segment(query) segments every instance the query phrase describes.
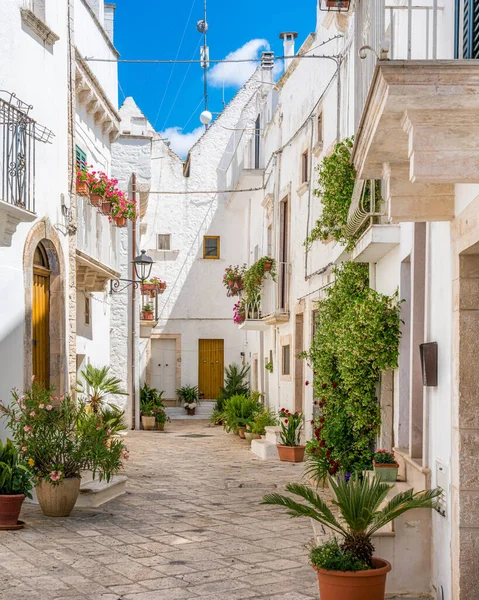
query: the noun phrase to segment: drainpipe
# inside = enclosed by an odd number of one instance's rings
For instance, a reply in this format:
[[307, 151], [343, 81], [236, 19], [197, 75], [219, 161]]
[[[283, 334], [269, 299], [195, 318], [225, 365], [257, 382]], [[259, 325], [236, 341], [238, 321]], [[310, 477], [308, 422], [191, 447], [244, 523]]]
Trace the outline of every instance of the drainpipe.
[[[136, 372], [135, 374], [136, 349], [136, 284], [131, 285], [131, 351], [131, 381], [132, 415], [131, 429], [134, 430], [136, 426]], [[132, 221], [132, 232], [131, 257], [132, 262], [136, 256], [136, 219]], [[136, 173], [132, 174], [131, 184], [132, 198], [136, 201]], [[136, 281], [136, 273], [134, 268], [132, 265], [131, 274], [132, 281]]]

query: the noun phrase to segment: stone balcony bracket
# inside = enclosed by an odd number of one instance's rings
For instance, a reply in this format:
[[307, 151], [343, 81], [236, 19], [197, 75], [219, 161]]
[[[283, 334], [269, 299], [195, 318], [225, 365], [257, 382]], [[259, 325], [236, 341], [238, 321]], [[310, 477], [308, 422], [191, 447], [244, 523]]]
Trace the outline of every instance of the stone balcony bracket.
[[86, 64], [79, 61], [76, 64], [75, 85], [76, 93], [78, 102], [86, 107], [88, 114], [93, 115], [95, 124], [100, 127], [105, 135], [109, 135], [110, 141], [113, 142], [117, 139], [120, 133], [120, 118], [118, 113], [115, 108], [108, 99], [103, 89], [95, 76]]
[[76, 259], [77, 289], [89, 292], [101, 292], [105, 291], [108, 281], [120, 278], [120, 273], [104, 265], [92, 257], [77, 249], [76, 252]]
[[13, 236], [18, 226], [21, 222], [31, 222], [35, 220], [37, 216], [36, 214], [26, 210], [19, 206], [0, 200], [0, 247], [7, 247], [11, 246]]
[[408, 61], [379, 61], [374, 75], [353, 148], [352, 159], [361, 179], [384, 179], [390, 219], [394, 222], [409, 221], [436, 221], [451, 220], [454, 216], [454, 185], [458, 183], [479, 183], [479, 117], [477, 112], [479, 93], [479, 60], [412, 60]]

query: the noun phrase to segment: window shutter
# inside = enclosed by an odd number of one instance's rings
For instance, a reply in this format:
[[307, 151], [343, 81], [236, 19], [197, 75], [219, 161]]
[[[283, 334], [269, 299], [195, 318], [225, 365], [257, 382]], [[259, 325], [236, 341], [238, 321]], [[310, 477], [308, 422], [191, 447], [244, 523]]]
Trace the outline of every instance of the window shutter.
[[464, 0], [463, 31], [463, 59], [475, 59], [479, 58], [479, 4], [478, 0]]
[[85, 169], [86, 167], [86, 154], [82, 149], [77, 146], [75, 146], [76, 154], [76, 163], [80, 168]]

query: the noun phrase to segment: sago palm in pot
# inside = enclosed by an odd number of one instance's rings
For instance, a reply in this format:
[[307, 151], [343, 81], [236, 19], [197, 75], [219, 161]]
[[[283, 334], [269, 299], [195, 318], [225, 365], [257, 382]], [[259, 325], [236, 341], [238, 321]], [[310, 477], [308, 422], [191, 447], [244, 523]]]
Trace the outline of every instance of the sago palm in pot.
[[372, 543], [372, 536], [384, 526], [409, 510], [435, 508], [435, 500], [441, 493], [440, 489], [415, 492], [411, 489], [397, 494], [386, 502], [387, 495], [393, 486], [382, 482], [375, 477], [371, 478], [356, 475], [348, 480], [343, 476], [336, 478], [330, 477], [329, 482], [334, 498], [332, 502], [337, 509], [337, 516], [320, 496], [308, 486], [299, 484], [288, 484], [285, 489], [306, 502], [298, 502], [293, 498], [276, 493], [264, 495], [263, 504], [279, 505], [285, 508], [292, 517], [309, 517], [329, 528], [341, 540], [335, 547], [329, 542], [312, 550], [311, 561], [318, 574], [321, 600], [383, 600], [387, 573], [391, 568], [388, 562], [381, 559], [373, 558], [374, 547]]

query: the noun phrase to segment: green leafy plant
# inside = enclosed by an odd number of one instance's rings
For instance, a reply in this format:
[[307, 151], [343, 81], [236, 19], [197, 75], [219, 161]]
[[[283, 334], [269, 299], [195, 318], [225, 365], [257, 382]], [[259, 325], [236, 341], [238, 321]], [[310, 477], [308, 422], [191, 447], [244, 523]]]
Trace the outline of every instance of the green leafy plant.
[[368, 287], [368, 265], [347, 262], [333, 270], [335, 285], [326, 290], [326, 297], [317, 304], [318, 316], [315, 335], [307, 358], [314, 372], [314, 395], [319, 411], [314, 428], [315, 436], [320, 446], [330, 450], [331, 471], [359, 472], [370, 467], [380, 423], [380, 408], [376, 393], [381, 371], [397, 368], [400, 336], [400, 305], [397, 294], [390, 296], [383, 295]]
[[121, 389], [121, 379], [110, 375], [110, 366], [105, 366], [99, 369], [88, 363], [86, 368], [80, 372], [83, 380], [78, 380], [76, 391], [82, 395], [85, 402], [92, 408], [94, 412], [98, 412], [107, 397], [111, 395], [121, 395], [125, 396], [129, 394]]
[[340, 547], [336, 538], [332, 538], [331, 540], [317, 547], [312, 548], [310, 555], [311, 564], [318, 569], [323, 569], [335, 571], [349, 571], [354, 572], [363, 570], [367, 570], [370, 568], [366, 562], [357, 558], [351, 551], [344, 550]]
[[68, 396], [58, 398], [53, 396], [53, 388], [47, 389], [33, 381], [32, 387], [21, 395], [15, 389], [12, 393], [13, 402], [7, 406], [1, 404], [0, 409], [12, 433], [13, 440], [24, 457], [28, 459], [35, 477], [56, 484], [67, 478], [80, 477], [82, 470], [93, 470], [93, 476], [108, 480], [122, 468], [123, 463], [128, 457], [128, 452], [123, 441], [117, 437], [104, 421], [100, 411], [94, 412], [84, 401], [76, 402]]
[[220, 393], [215, 404], [214, 412], [220, 415], [224, 409], [225, 401], [235, 395], [248, 395], [250, 389], [248, 380], [250, 369], [250, 365], [238, 365], [237, 363], [233, 363], [225, 368], [225, 378], [224, 385], [220, 389]]
[[317, 486], [324, 485], [331, 473], [330, 450], [319, 446], [318, 442], [306, 442], [306, 463], [305, 465], [304, 476], [314, 483]]
[[224, 426], [227, 431], [235, 430], [240, 427], [245, 427], [252, 422], [256, 414], [263, 410], [262, 404], [250, 397], [243, 395], [234, 395], [225, 402], [224, 413]]
[[118, 407], [114, 405], [107, 405], [101, 407], [100, 411], [102, 419], [103, 424], [114, 434], [115, 434], [126, 429], [125, 418], [125, 412]]
[[285, 420], [280, 422], [282, 431], [281, 432], [281, 444], [285, 446], [299, 446], [301, 443], [301, 432], [303, 425], [303, 414], [298, 412], [292, 413], [288, 410], [282, 408], [279, 414], [280, 418]]
[[197, 386], [186, 385], [176, 390], [179, 402], [182, 403], [185, 409], [191, 409], [195, 408], [200, 405], [199, 394], [199, 390]]
[[277, 415], [270, 409], [268, 408], [264, 410], [255, 414], [251, 423], [251, 432], [255, 434], [261, 435], [265, 435], [266, 432], [265, 427], [273, 426], [277, 426], [279, 421]]
[[418, 508], [434, 508], [436, 504], [435, 500], [441, 493], [440, 488], [415, 493], [412, 489], [397, 494], [381, 507], [392, 487], [376, 478], [360, 477], [355, 475], [348, 482], [343, 476], [337, 481], [330, 476], [329, 482], [334, 498], [332, 502], [337, 508], [340, 516], [336, 516], [326, 502], [308, 486], [297, 484], [288, 484], [285, 489], [295, 496], [298, 496], [306, 502], [298, 502], [293, 498], [275, 493], [264, 495], [263, 504], [278, 505], [285, 508], [290, 516], [311, 518], [327, 527], [336, 535], [342, 538], [341, 548], [342, 552], [350, 552], [355, 559], [364, 563], [371, 569], [374, 548], [371, 539], [374, 533], [405, 512]]
[[395, 454], [384, 449], [380, 449], [375, 451], [373, 459], [377, 464], [396, 464], [396, 460], [394, 455]]
[[[11, 440], [7, 440], [4, 445], [0, 439], [0, 495], [18, 495], [23, 494], [29, 498], [33, 498], [30, 492], [33, 487], [33, 475], [31, 471], [24, 462], [24, 459], [20, 459], [18, 452]], [[31, 465], [34, 459], [29, 459]]]
[[153, 306], [149, 304], [145, 304], [144, 306], [143, 304], [142, 311], [145, 312], [153, 312]]
[[274, 367], [273, 362], [269, 361], [265, 364], [265, 368], [268, 372], [273, 373]]
[[167, 416], [163, 400], [164, 391], [160, 391], [151, 387], [145, 382], [140, 391], [140, 410], [143, 416], [154, 416], [157, 423], [163, 424], [170, 421], [170, 418]]

